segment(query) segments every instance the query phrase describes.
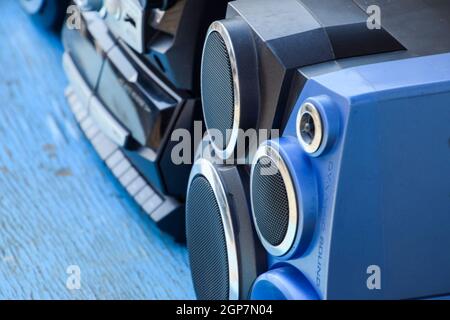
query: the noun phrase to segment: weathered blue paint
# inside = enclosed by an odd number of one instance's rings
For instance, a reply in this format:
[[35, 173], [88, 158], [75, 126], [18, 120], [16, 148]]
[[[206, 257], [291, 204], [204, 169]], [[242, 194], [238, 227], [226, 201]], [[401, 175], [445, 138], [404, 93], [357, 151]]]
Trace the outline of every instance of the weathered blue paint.
[[[0, 299], [38, 299], [170, 299], [194, 298], [185, 249], [160, 232], [138, 208], [108, 171], [77, 127], [64, 98], [64, 89], [67, 83], [61, 67], [62, 48], [57, 35], [49, 35], [36, 27], [20, 9], [17, 0], [0, 0], [0, 41]], [[66, 289], [66, 267], [77, 264], [81, 269], [81, 289], [73, 291]]]

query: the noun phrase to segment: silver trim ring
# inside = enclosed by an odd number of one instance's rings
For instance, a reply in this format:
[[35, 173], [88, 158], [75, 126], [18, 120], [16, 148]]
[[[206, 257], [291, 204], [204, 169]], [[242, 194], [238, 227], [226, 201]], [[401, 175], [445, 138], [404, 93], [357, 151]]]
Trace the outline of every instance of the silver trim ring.
[[229, 294], [228, 296], [230, 300], [239, 300], [239, 268], [237, 250], [237, 245], [235, 239], [230, 209], [225, 191], [219, 175], [216, 169], [212, 163], [205, 159], [199, 159], [194, 164], [190, 176], [188, 186], [188, 194], [193, 179], [198, 176], [204, 176], [210, 184], [212, 188], [218, 204], [222, 220], [225, 236], [227, 252], [229, 275]]
[[[301, 107], [298, 113], [296, 121], [296, 129], [297, 137], [299, 141], [305, 152], [309, 154], [313, 154], [317, 152], [320, 148], [322, 144], [324, 136], [324, 129], [321, 115], [315, 105], [310, 102], [305, 102]], [[313, 140], [308, 142], [303, 139], [301, 132], [301, 123], [302, 119], [305, 115], [309, 115], [312, 119], [314, 123], [315, 130]]]
[[[252, 215], [254, 223], [258, 236], [264, 247], [271, 255], [279, 257], [285, 255], [291, 248], [296, 238], [298, 226], [299, 216], [296, 194], [293, 182], [291, 176], [287, 167], [279, 152], [272, 145], [264, 144], [260, 146], [255, 155], [254, 161], [251, 170], [250, 181], [250, 194], [252, 210]], [[253, 199], [253, 177], [255, 173], [254, 171], [257, 163], [263, 157], [267, 157], [271, 159], [272, 163], [275, 163], [280, 173], [285, 184], [287, 194], [289, 213], [288, 228], [285, 237], [279, 245], [274, 246], [267, 241], [263, 236], [259, 228], [254, 210]]]
[[[234, 96], [234, 114], [233, 125], [231, 135], [227, 145], [224, 149], [219, 147], [212, 141], [213, 148], [222, 160], [227, 160], [233, 153], [237, 143], [239, 131], [240, 120], [241, 112], [240, 99], [239, 78], [235, 51], [229, 32], [221, 21], [216, 21], [211, 24], [208, 30], [206, 37], [208, 39], [212, 32], [218, 32], [224, 41], [228, 52], [232, 72]], [[203, 61], [207, 40], [206, 39], [202, 54], [202, 61]], [[208, 130], [208, 125], [206, 122], [205, 109], [202, 107], [206, 126]], [[203, 62], [201, 65], [201, 74], [203, 74]], [[205, 106], [202, 95], [201, 97], [203, 106]], [[203, 87], [202, 82], [200, 87]]]

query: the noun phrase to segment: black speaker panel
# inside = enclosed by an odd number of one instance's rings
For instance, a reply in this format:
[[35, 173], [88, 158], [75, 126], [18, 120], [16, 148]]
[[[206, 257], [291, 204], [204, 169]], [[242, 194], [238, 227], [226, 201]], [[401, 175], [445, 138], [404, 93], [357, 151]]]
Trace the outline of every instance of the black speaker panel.
[[[241, 118], [236, 126], [244, 130], [248, 128], [263, 129], [278, 129], [283, 130], [285, 115], [290, 113], [292, 106], [288, 104], [292, 95], [291, 86], [296, 69], [306, 66], [334, 60], [393, 51], [404, 50], [403, 46], [383, 28], [379, 30], [368, 30], [367, 25], [367, 14], [351, 0], [339, 0], [332, 4], [328, 1], [308, 1], [286, 0], [282, 2], [275, 0], [238, 0], [229, 3], [227, 19], [211, 24], [210, 35], [219, 23], [225, 29], [221, 34], [228, 35], [231, 43], [228, 47], [229, 56], [235, 56], [235, 61], [232, 61], [234, 83], [248, 82], [252, 83], [246, 91], [240, 95], [239, 100], [244, 96], [252, 97], [253, 103], [245, 104], [235, 100], [235, 105], [240, 107], [234, 109], [234, 118]], [[238, 23], [232, 21], [240, 21], [242, 30], [250, 30], [251, 37], [244, 39], [235, 35], [231, 26]], [[216, 96], [220, 96], [220, 85], [208, 84], [202, 94], [209, 97], [215, 95], [208, 90], [217, 90]], [[247, 46], [246, 53], [253, 53], [252, 57], [239, 57], [234, 54], [243, 46]], [[217, 113], [214, 106], [204, 103], [204, 112], [206, 119], [209, 113]], [[224, 145], [230, 149], [222, 148], [227, 158], [232, 156], [232, 145]], [[251, 68], [244, 69], [249, 65], [255, 65], [256, 74], [245, 72]], [[209, 57], [209, 46], [205, 46], [203, 57]], [[230, 118], [228, 115], [225, 122], [220, 127], [229, 127]], [[202, 77], [212, 80], [214, 76], [206, 75]], [[202, 68], [203, 72], [209, 72], [209, 68]], [[230, 114], [228, 105], [225, 114]], [[333, 14], [329, 14], [331, 5]], [[224, 79], [218, 78], [218, 83]], [[207, 122], [207, 129], [211, 128]], [[293, 94], [298, 96], [299, 91]]]
[[252, 222], [248, 197], [249, 190], [248, 181], [248, 170], [244, 167], [230, 167], [214, 164], [208, 160], [201, 158], [194, 164], [189, 183], [186, 204], [186, 234], [194, 287], [198, 298], [203, 300], [242, 299], [247, 299], [252, 285], [258, 274], [264, 271], [266, 267], [266, 259], [264, 251], [257, 238]]

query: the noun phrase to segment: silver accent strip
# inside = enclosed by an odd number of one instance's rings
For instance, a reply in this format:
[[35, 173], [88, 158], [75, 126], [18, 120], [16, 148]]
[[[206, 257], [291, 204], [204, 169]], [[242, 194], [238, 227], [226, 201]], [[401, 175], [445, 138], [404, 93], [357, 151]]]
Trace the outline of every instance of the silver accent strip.
[[105, 108], [102, 104], [97, 98], [93, 96], [90, 101], [89, 106], [89, 112], [92, 117], [100, 128], [103, 133], [120, 146], [124, 146], [129, 138], [130, 136], [129, 132], [119, 123], [116, 120]]
[[188, 194], [193, 179], [198, 176], [202, 176], [207, 179], [211, 186], [215, 195], [219, 208], [222, 220], [225, 235], [229, 272], [229, 300], [239, 300], [239, 266], [238, 261], [237, 248], [231, 215], [226, 193], [219, 175], [215, 167], [210, 161], [201, 158], [194, 163], [190, 176], [188, 184]]
[[127, 158], [124, 159], [112, 169], [113, 174], [118, 178], [120, 179], [121, 176], [130, 168], [131, 168], [131, 164]]
[[[317, 152], [320, 148], [322, 144], [324, 135], [324, 131], [322, 119], [321, 115], [317, 108], [310, 102], [305, 102], [301, 107], [298, 113], [296, 120], [296, 132], [299, 142], [303, 148], [305, 152], [309, 154], [313, 154]], [[301, 134], [301, 121], [304, 115], [309, 115], [313, 119], [315, 128], [315, 133], [312, 141], [308, 142], [304, 140]]]
[[[302, 212], [298, 212], [296, 193], [292, 179], [288, 169], [278, 150], [270, 145], [265, 143], [260, 146], [255, 155], [254, 161], [251, 169], [250, 180], [250, 195], [252, 210], [252, 214], [253, 220], [258, 236], [264, 247], [271, 255], [279, 257], [285, 255], [291, 248], [296, 238], [298, 226], [299, 216]], [[255, 166], [262, 157], [266, 157], [270, 158], [272, 162], [276, 164], [277, 169], [280, 173], [285, 184], [288, 200], [289, 213], [288, 228], [285, 236], [282, 242], [278, 245], [274, 246], [267, 241], [263, 236], [259, 228], [254, 210], [253, 199], [253, 177], [255, 173]]]
[[152, 196], [148, 199], [146, 201], [142, 206], [144, 210], [144, 211], [153, 213], [151, 215], [151, 217], [156, 221], [158, 221], [162, 219], [164, 217], [157, 217], [155, 211], [154, 213], [154, 209], [158, 207], [162, 202], [161, 198], [155, 195], [153, 196]]
[[[101, 125], [104, 121], [95, 122], [93, 116], [96, 112], [89, 114], [89, 108], [96, 107], [96, 101], [98, 101], [98, 111], [107, 113], [115, 123], [116, 121], [107, 111], [93, 95], [93, 93], [84, 80], [73, 61], [68, 53], [64, 53], [63, 60], [64, 67], [69, 79], [70, 85], [66, 88], [65, 93], [68, 103], [80, 127], [93, 146], [100, 157], [115, 176], [127, 191], [141, 207], [143, 211], [147, 214], [157, 223], [179, 207], [179, 203], [173, 198], [166, 196], [160, 196], [153, 188], [140, 174], [130, 161], [126, 157], [117, 143], [100, 130]], [[145, 188], [153, 194], [151, 196], [141, 200], [142, 195], [137, 199], [138, 196]], [[115, 127], [118, 131], [118, 137], [122, 137], [120, 127]], [[109, 121], [107, 116], [104, 120]]]
[[143, 211], [156, 221], [154, 217], [161, 219], [169, 212], [171, 208], [164, 210], [163, 205], [172, 200], [169, 198], [163, 198], [156, 193], [152, 187], [139, 173], [125, 156], [118, 146], [100, 130], [87, 111], [87, 105], [82, 104], [72, 86], [69, 86], [66, 90], [66, 96], [70, 107], [82, 130], [90, 141], [96, 151], [100, 157], [127, 191], [141, 207]]
[[112, 154], [105, 162], [106, 164], [110, 169], [114, 167], [120, 162], [124, 159], [124, 157], [123, 153], [119, 150], [118, 150]]
[[125, 187], [126, 187], [134, 180], [139, 176], [139, 174], [131, 165], [130, 167], [119, 179], [120, 183]]
[[84, 12], [83, 15], [86, 19], [90, 19], [88, 22], [87, 27], [89, 31], [95, 40], [97, 45], [106, 53], [110, 51], [111, 49], [115, 47], [115, 42], [113, 38], [108, 34], [108, 29], [104, 21], [99, 16], [98, 12]]
[[132, 83], [136, 83], [139, 77], [138, 71], [134, 67], [121, 51], [118, 47], [113, 47], [115, 48], [110, 49], [107, 55], [110, 61], [120, 72], [127, 80], [127, 81]]
[[153, 190], [150, 187], [146, 186], [141, 191], [136, 194], [135, 198], [136, 202], [142, 206], [143, 204], [155, 194]]
[[127, 190], [130, 195], [134, 197], [141, 189], [145, 187], [146, 183], [143, 178], [139, 176], [127, 187]]
[[143, 53], [145, 49], [144, 31], [146, 27], [144, 17], [145, 19], [145, 12], [139, 0], [105, 0], [104, 4], [106, 15], [105, 19], [108, 26], [112, 32], [123, 40], [134, 49], [140, 53]]
[[81, 105], [86, 106], [88, 105], [89, 100], [92, 95], [92, 90], [87, 84], [83, 77], [79, 71], [69, 53], [65, 52], [63, 55], [63, 68], [68, 78], [72, 88], [76, 93], [77, 97], [80, 101]]
[[[235, 50], [229, 33], [225, 26], [219, 20], [212, 23], [207, 32], [206, 38], [207, 40], [212, 32], [218, 32], [224, 41], [229, 55], [232, 72], [234, 96], [234, 114], [232, 131], [228, 143], [225, 148], [220, 148], [217, 144], [212, 141], [212, 145], [216, 152], [220, 157], [221, 159], [226, 160], [232, 156], [237, 144], [240, 125], [241, 108], [240, 101], [240, 95], [241, 97], [239, 82], [239, 77], [235, 52]], [[208, 127], [206, 121], [205, 112], [203, 107], [203, 112], [207, 129]], [[203, 64], [201, 64], [201, 75], [203, 72]], [[202, 54], [202, 61], [205, 51], [205, 47], [204, 48]], [[204, 107], [203, 94], [202, 96], [202, 104]], [[205, 45], [207, 42], [205, 39]], [[203, 87], [202, 83], [200, 87]]]
[[97, 98], [93, 96], [93, 92], [86, 83], [69, 54], [66, 51], [63, 55], [63, 67], [71, 85], [72, 90], [74, 90], [76, 95], [76, 99], [80, 99], [79, 104], [71, 102], [70, 105], [77, 106], [79, 105], [84, 106], [90, 106], [87, 108], [81, 108], [79, 112], [73, 111], [79, 122], [83, 118], [89, 113], [101, 131], [117, 144], [121, 146], [125, 145], [130, 135], [128, 131], [119, 123], [115, 119], [105, 108]]
[[[108, 139], [105, 135], [100, 132], [100, 133], [93, 137], [90, 140], [93, 146], [102, 160], [105, 160], [118, 149], [118, 146]], [[87, 135], [86, 132], [85, 130], [85, 134]]]

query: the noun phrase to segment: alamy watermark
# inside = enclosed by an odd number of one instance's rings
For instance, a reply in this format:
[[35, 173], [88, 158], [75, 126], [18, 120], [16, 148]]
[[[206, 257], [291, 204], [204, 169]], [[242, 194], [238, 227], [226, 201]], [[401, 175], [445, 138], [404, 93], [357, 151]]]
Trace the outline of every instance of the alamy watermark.
[[381, 290], [381, 268], [377, 265], [371, 265], [367, 267], [366, 273], [369, 275], [366, 282], [367, 288], [370, 290]]
[[[171, 137], [171, 141], [176, 143], [171, 152], [171, 161], [176, 165], [190, 164], [198, 158], [205, 158], [215, 164], [240, 165], [245, 165], [254, 164], [254, 156], [259, 146], [266, 140], [279, 138], [279, 129], [273, 129], [269, 130], [263, 129], [258, 130], [254, 129], [242, 130], [244, 129], [227, 129], [225, 133], [217, 129], [210, 129], [203, 135], [203, 125], [201, 121], [194, 121], [194, 131], [183, 129], [177, 129], [172, 132]], [[233, 149], [228, 153], [219, 151], [226, 149], [229, 142], [232, 136], [236, 136], [236, 142]], [[275, 174], [273, 163], [267, 163], [267, 175], [271, 175]]]
[[76, 290], [80, 290], [81, 288], [81, 268], [77, 265], [69, 265], [66, 270], [66, 272], [68, 275], [66, 282], [66, 288], [71, 291]]
[[380, 30], [381, 28], [381, 8], [377, 5], [371, 5], [367, 8], [366, 12], [369, 16], [367, 20], [367, 28], [370, 30]]

